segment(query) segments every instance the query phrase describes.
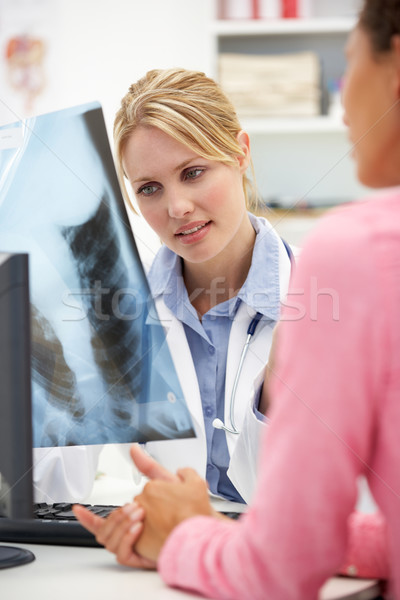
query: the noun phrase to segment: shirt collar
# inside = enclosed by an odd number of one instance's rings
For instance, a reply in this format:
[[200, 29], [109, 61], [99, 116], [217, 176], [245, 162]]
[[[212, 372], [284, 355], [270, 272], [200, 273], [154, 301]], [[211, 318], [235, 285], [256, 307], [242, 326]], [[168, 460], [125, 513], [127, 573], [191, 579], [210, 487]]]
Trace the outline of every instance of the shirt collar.
[[243, 285], [238, 294], [237, 298], [264, 316], [275, 321], [279, 320], [280, 314], [280, 291], [279, 256], [279, 237], [269, 222], [265, 219], [249, 213], [249, 217], [252, 225], [256, 233], [256, 237], [251, 264], [248, 275]]
[[[256, 237], [250, 269], [247, 277], [236, 299], [236, 309], [242, 301], [267, 318], [275, 321], [279, 320], [280, 312], [279, 256], [279, 239], [275, 231], [267, 220], [249, 213], [251, 223], [256, 233]], [[153, 297], [163, 296], [169, 308], [177, 305], [178, 295], [183, 294], [186, 305], [187, 293], [183, 281], [181, 259], [166, 246], [162, 246], [155, 259], [148, 275], [149, 283]]]
[[181, 258], [176, 254], [170, 250], [167, 246], [163, 245], [158, 252], [155, 258], [148, 274], [148, 279], [152, 294], [154, 298], [177, 289], [177, 280], [180, 279], [183, 285], [182, 269]]

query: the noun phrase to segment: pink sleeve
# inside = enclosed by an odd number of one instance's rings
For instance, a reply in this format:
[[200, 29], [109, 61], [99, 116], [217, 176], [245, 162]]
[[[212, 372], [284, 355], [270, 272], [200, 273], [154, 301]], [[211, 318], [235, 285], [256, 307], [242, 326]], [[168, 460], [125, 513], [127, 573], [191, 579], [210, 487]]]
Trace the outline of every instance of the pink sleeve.
[[364, 578], [383, 579], [388, 579], [389, 575], [387, 529], [386, 522], [383, 516], [380, 512], [369, 514], [354, 512], [349, 518], [348, 526], [349, 528], [349, 535], [345, 561], [340, 570], [341, 574]]
[[160, 556], [159, 569], [163, 578], [171, 585], [193, 589], [213, 598], [247, 600], [317, 598], [319, 589], [326, 579], [339, 571], [345, 560], [348, 532], [347, 523], [356, 503], [358, 476], [364, 473], [371, 459], [373, 432], [378, 419], [376, 401], [382, 394], [380, 374], [383, 370], [385, 344], [380, 336], [386, 332], [387, 311], [382, 306], [379, 265], [375, 264], [373, 247], [358, 219], [349, 219], [347, 215], [330, 219], [330, 226], [320, 227], [302, 253], [283, 315], [277, 351], [275, 373], [271, 380], [272, 405], [270, 426], [264, 437], [260, 453], [259, 479], [253, 502], [247, 514], [238, 523], [228, 524], [205, 518], [191, 519], [181, 524], [169, 537]]

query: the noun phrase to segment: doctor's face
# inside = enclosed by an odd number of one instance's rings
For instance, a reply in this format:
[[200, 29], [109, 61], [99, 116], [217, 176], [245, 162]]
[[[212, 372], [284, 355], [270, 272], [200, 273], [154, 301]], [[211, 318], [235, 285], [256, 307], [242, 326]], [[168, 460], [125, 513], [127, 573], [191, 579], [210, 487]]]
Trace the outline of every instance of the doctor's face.
[[140, 127], [130, 136], [123, 153], [123, 167], [132, 187], [140, 210], [145, 219], [167, 246], [186, 261], [194, 263], [202, 263], [221, 256], [230, 261], [230, 250], [233, 244], [240, 244], [240, 238], [248, 235], [249, 222], [245, 204], [242, 179], [248, 164], [248, 152], [247, 137], [244, 133], [246, 158], [238, 160], [237, 166], [229, 166], [216, 161], [206, 160], [195, 153], [186, 146], [155, 127]]
[[344, 120], [349, 130], [349, 137], [353, 147], [353, 155], [356, 161], [359, 181], [370, 187], [385, 187], [399, 184], [400, 136], [400, 111], [398, 103], [399, 87], [397, 68], [394, 52], [374, 53], [368, 33], [358, 26], [350, 35], [346, 48], [347, 66], [344, 82], [342, 99], [345, 113]]

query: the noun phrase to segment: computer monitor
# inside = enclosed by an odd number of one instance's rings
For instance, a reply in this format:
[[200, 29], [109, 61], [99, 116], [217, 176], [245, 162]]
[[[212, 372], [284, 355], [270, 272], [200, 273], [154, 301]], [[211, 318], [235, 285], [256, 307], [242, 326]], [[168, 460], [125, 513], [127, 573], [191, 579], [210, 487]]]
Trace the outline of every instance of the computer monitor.
[[[0, 253], [0, 515], [10, 518], [32, 518], [33, 493], [32, 488], [32, 437], [31, 392], [30, 317], [28, 266], [28, 256], [24, 254], [14, 254]], [[32, 553], [23, 549], [0, 546], [0, 569], [32, 561], [34, 557]]]

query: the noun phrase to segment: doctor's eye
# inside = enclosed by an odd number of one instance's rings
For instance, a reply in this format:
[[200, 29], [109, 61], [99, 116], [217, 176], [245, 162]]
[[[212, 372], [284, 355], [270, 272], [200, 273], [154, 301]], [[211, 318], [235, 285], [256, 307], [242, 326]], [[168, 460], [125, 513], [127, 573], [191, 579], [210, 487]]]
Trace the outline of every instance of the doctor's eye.
[[197, 167], [193, 167], [184, 171], [183, 178], [187, 180], [191, 180], [196, 179], [201, 176], [205, 170], [206, 169]]
[[138, 189], [136, 193], [137, 195], [150, 196], [154, 194], [159, 188], [160, 187], [154, 184], [145, 184]]

